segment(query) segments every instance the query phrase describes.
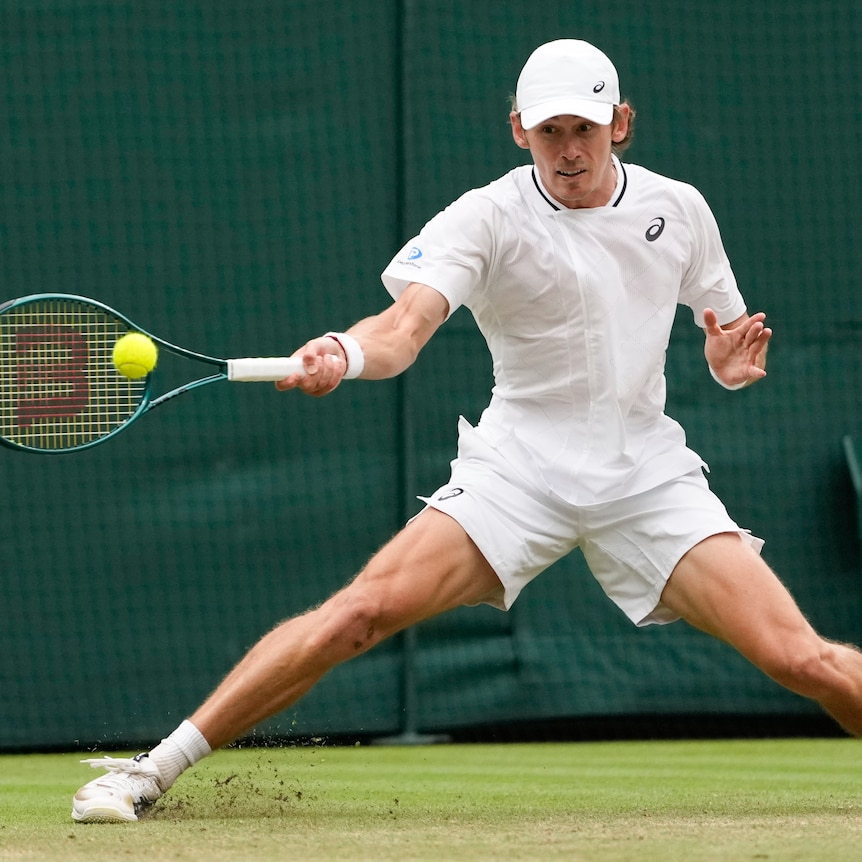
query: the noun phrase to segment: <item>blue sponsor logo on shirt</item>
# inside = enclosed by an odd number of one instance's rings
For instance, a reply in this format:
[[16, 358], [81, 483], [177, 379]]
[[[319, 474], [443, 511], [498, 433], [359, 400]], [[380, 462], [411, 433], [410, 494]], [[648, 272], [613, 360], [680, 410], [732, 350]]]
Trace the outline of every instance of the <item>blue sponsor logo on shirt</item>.
[[422, 251], [417, 247], [412, 247], [409, 252], [407, 259], [410, 260], [415, 260], [422, 257]]

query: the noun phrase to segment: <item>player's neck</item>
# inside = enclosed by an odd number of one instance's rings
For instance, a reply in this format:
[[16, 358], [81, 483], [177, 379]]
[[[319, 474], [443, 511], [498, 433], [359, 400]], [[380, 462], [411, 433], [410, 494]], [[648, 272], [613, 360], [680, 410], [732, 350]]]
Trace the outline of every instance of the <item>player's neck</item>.
[[555, 182], [553, 177], [550, 183], [546, 183], [539, 170], [533, 170], [541, 185], [542, 190], [547, 198], [554, 201], [560, 208], [572, 210], [602, 208], [609, 205], [617, 196], [617, 190], [619, 186], [619, 173], [615, 159], [612, 155], [601, 171], [601, 176], [592, 189], [568, 189], [563, 182]]

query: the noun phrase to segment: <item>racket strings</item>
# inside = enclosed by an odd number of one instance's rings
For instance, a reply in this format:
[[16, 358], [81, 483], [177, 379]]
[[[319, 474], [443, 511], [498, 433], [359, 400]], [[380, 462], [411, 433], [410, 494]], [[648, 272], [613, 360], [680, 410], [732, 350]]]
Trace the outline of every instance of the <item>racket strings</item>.
[[147, 391], [147, 379], [131, 380], [121, 375], [113, 365], [112, 350], [117, 340], [129, 331], [129, 327], [104, 309], [68, 299], [41, 299], [8, 308], [0, 316], [0, 435], [16, 445], [43, 450], [59, 450], [81, 446], [111, 434], [137, 412]]

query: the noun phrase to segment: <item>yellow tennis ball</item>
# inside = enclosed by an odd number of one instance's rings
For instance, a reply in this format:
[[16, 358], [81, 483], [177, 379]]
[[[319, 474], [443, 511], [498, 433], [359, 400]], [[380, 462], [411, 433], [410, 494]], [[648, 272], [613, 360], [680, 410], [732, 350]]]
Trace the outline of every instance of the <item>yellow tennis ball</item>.
[[130, 379], [138, 379], [144, 377], [155, 368], [158, 356], [158, 348], [151, 338], [141, 333], [135, 332], [130, 332], [119, 339], [113, 347], [112, 358], [114, 365], [121, 374]]

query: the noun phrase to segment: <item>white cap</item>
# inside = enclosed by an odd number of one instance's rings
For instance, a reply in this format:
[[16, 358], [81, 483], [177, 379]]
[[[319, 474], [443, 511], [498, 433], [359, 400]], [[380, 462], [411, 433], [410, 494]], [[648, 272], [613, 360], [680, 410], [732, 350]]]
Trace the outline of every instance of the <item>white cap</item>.
[[522, 70], [517, 83], [516, 100], [523, 129], [530, 129], [553, 116], [574, 115], [601, 125], [611, 124], [614, 106], [620, 103], [619, 81], [615, 66], [604, 53], [585, 41], [569, 39], [561, 39], [541, 45], [529, 57]]

